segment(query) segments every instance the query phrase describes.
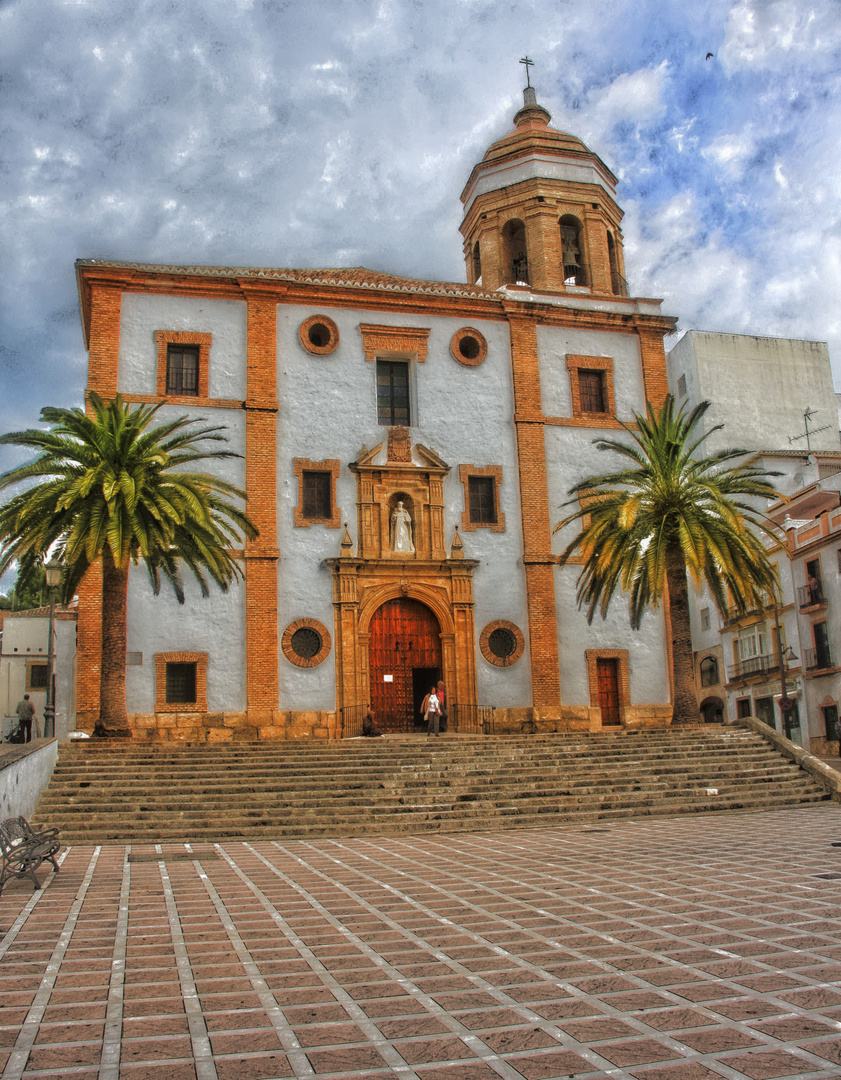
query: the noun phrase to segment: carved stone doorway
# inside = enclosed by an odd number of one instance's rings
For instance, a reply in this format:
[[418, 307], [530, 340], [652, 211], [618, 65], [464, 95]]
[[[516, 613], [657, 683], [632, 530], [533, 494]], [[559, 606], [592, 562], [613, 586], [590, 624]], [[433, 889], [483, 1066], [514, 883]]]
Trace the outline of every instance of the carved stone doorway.
[[[423, 726], [419, 711], [423, 696], [442, 675], [441, 629], [435, 614], [424, 603], [404, 597], [389, 599], [377, 609], [370, 623], [369, 651], [370, 692], [377, 726], [384, 732], [411, 732]], [[415, 700], [422, 689], [420, 700]]]

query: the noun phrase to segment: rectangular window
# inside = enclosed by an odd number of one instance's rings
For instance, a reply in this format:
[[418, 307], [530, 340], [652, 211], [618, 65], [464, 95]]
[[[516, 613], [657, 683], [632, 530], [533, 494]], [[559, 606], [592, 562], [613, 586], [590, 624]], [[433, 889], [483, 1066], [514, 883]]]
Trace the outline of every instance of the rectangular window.
[[170, 395], [189, 396], [198, 396], [199, 388], [199, 346], [169, 345], [167, 353], [166, 393]]
[[197, 666], [195, 662], [166, 662], [166, 700], [168, 704], [175, 703], [196, 704], [196, 672]]
[[584, 414], [603, 413], [607, 412], [605, 397], [605, 386], [603, 372], [597, 370], [579, 369], [578, 380], [581, 412]]
[[743, 661], [764, 655], [766, 650], [765, 626], [754, 626], [740, 632], [738, 640], [739, 659]]
[[839, 716], [839, 712], [837, 704], [822, 707], [825, 726], [826, 738], [831, 741], [836, 741], [839, 737], [839, 728], [838, 724]]
[[686, 377], [685, 375], [680, 375], [678, 382], [678, 393], [679, 397], [685, 396], [687, 392]]
[[[826, 621], [813, 624], [813, 630], [815, 645], [814, 667], [823, 668], [832, 666], [828, 630]], [[808, 658], [807, 657], [807, 666], [812, 666], [808, 664]]]
[[44, 664], [31, 664], [28, 670], [29, 680], [28, 689], [35, 690], [46, 690], [47, 686], [47, 674], [48, 666], [45, 662]]
[[410, 426], [409, 383], [409, 365], [407, 361], [398, 361], [376, 360], [377, 376], [377, 394], [378, 424], [382, 426]]
[[313, 471], [305, 470], [302, 474], [303, 496], [303, 517], [310, 520], [315, 519], [320, 520], [332, 518], [332, 474], [325, 471]]
[[468, 481], [469, 511], [471, 524], [495, 524], [497, 520], [497, 515], [495, 493], [495, 479], [491, 476], [469, 476]]
[[710, 629], [710, 608], [703, 608], [700, 613], [701, 617], [701, 626], [704, 631]]

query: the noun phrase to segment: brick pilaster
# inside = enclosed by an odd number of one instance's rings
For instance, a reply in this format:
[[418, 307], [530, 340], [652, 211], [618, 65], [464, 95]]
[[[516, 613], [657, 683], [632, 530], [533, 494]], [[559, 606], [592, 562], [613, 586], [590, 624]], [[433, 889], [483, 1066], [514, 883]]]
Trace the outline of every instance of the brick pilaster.
[[655, 410], [659, 410], [668, 392], [668, 384], [662, 328], [648, 329], [641, 326], [638, 331], [646, 400], [650, 401]]
[[533, 704], [540, 717], [556, 716], [560, 708], [560, 686], [554, 577], [555, 560], [551, 550], [551, 528], [548, 503], [548, 487], [537, 346], [536, 323], [507, 309], [510, 326], [515, 404], [515, 415], [529, 630]]
[[247, 542], [245, 552], [247, 712], [258, 721], [278, 708], [277, 497], [276, 459], [277, 435], [277, 292], [268, 293], [243, 280], [241, 284], [247, 300], [246, 484], [247, 512], [260, 532], [257, 540]]

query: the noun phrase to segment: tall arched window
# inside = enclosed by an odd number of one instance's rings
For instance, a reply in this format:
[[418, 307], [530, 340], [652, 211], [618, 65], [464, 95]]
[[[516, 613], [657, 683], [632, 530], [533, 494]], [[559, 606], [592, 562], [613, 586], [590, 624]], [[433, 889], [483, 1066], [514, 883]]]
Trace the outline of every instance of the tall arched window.
[[482, 278], [481, 256], [479, 240], [474, 243], [472, 255], [473, 265], [473, 279], [474, 283], [480, 283]]
[[517, 219], [513, 219], [504, 226], [502, 233], [505, 251], [503, 274], [503, 283], [529, 283], [529, 275], [525, 228], [523, 222]]
[[702, 688], [715, 685], [719, 682], [718, 665], [717, 661], [715, 657], [710, 656], [702, 660], [700, 664], [700, 675]]
[[609, 263], [611, 278], [611, 286], [613, 294], [623, 296], [628, 296], [627, 285], [620, 273], [619, 268], [615, 242], [612, 232], [608, 231], [607, 236]]
[[582, 225], [578, 218], [571, 215], [563, 215], [559, 223], [562, 243], [563, 271], [564, 284], [571, 285], [587, 285], [586, 262], [584, 249]]

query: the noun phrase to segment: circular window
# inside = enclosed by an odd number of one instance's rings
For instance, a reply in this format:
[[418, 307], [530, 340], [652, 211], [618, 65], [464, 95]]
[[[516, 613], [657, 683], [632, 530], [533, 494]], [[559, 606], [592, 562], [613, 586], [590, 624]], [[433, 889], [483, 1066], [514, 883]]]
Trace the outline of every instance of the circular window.
[[320, 621], [307, 618], [301, 618], [288, 625], [281, 638], [281, 648], [286, 658], [295, 666], [306, 668], [318, 666], [325, 660], [331, 649], [331, 638], [328, 630]]
[[511, 666], [519, 660], [523, 653], [525, 645], [524, 635], [516, 624], [505, 620], [495, 620], [485, 626], [480, 637], [480, 647], [482, 654], [487, 661], [497, 667], [504, 667]]
[[316, 355], [327, 355], [335, 350], [339, 342], [339, 332], [336, 323], [327, 316], [318, 314], [310, 317], [303, 321], [299, 329], [299, 337], [304, 348], [310, 353]]
[[490, 634], [488, 641], [489, 650], [500, 660], [507, 660], [516, 650], [517, 644], [515, 635], [508, 628], [499, 627]]
[[454, 334], [451, 340], [451, 352], [453, 356], [460, 364], [470, 367], [478, 366], [485, 360], [488, 350], [487, 341], [480, 332], [470, 327], [463, 327]]

